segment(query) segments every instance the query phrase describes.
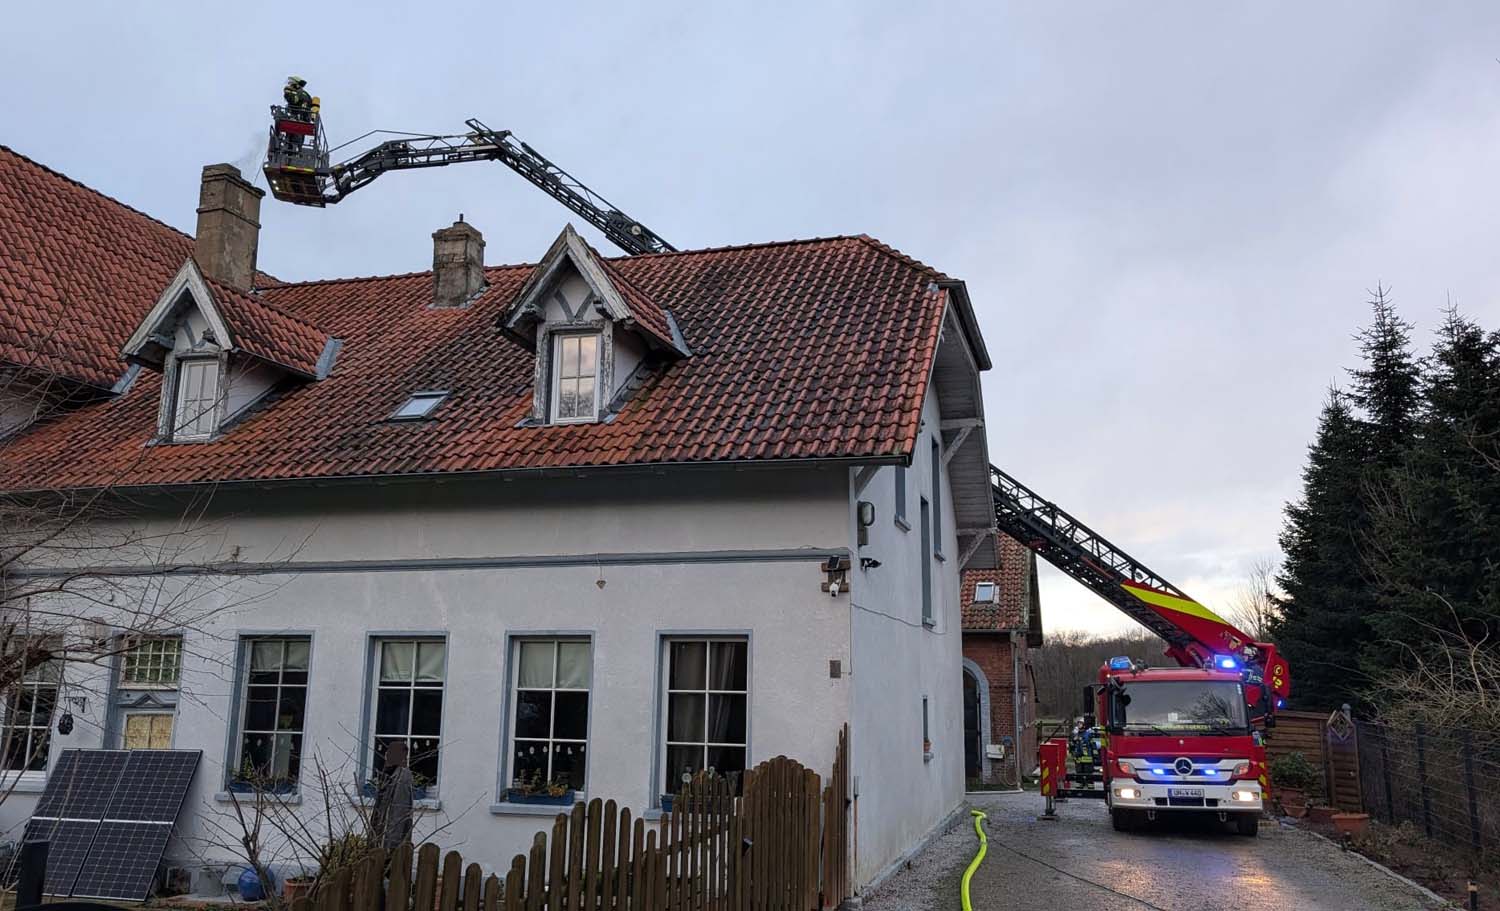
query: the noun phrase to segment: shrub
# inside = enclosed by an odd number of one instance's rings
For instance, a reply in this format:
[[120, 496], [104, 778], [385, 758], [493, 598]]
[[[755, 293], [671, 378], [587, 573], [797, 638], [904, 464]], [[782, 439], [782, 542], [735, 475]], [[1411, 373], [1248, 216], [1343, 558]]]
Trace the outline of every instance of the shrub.
[[1277, 758], [1270, 763], [1271, 784], [1275, 787], [1291, 788], [1308, 792], [1318, 791], [1322, 778], [1320, 771], [1300, 752], [1292, 752]]

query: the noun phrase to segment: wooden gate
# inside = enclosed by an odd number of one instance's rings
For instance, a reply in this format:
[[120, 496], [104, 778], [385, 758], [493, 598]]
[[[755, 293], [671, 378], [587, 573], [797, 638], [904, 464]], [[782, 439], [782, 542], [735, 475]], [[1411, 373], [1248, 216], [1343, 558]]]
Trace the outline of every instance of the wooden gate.
[[1323, 772], [1323, 794], [1331, 806], [1344, 811], [1360, 812], [1363, 808], [1359, 771], [1357, 734], [1347, 712], [1341, 709], [1332, 713], [1283, 711], [1276, 714], [1276, 725], [1266, 741], [1267, 759], [1271, 761], [1294, 752], [1301, 752], [1308, 761]]

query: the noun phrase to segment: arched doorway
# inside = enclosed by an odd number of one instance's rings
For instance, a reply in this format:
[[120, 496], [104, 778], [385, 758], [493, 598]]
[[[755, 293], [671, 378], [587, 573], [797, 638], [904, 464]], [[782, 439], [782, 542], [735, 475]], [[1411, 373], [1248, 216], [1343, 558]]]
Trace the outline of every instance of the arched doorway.
[[981, 778], [983, 753], [980, 741], [980, 700], [979, 683], [975, 676], [966, 668], [963, 672], [963, 706], [965, 775], [967, 779], [976, 780]]

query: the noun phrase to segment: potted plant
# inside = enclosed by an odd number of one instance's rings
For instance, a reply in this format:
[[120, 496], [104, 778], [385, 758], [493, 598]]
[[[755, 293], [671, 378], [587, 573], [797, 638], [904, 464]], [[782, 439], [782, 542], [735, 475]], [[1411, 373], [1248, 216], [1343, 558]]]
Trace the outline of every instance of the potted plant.
[[289, 876], [283, 881], [282, 896], [287, 905], [293, 905], [298, 901], [305, 898], [310, 899], [317, 880], [315, 876], [303, 875]]
[[1335, 808], [1322, 803], [1317, 803], [1308, 805], [1307, 810], [1307, 815], [1313, 822], [1325, 824], [1330, 823], [1335, 814]]
[[1344, 836], [1351, 836], [1362, 835], [1368, 826], [1369, 814], [1360, 812], [1337, 812], [1332, 814], [1331, 819], [1337, 831]]
[[518, 776], [506, 791], [506, 802], [522, 804], [557, 805], [569, 805], [575, 802], [575, 792], [565, 779], [546, 779], [539, 769], [528, 775]]
[[1270, 764], [1271, 782], [1274, 795], [1287, 814], [1299, 818], [1306, 814], [1306, 792], [1315, 789], [1319, 780], [1318, 772], [1301, 752], [1292, 752], [1276, 759]]

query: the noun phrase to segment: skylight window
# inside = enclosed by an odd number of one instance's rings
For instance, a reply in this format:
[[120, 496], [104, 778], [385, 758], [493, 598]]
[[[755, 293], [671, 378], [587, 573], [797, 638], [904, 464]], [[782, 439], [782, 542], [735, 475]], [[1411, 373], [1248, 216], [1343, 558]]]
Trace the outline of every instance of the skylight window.
[[987, 602], [992, 603], [996, 600], [996, 587], [994, 582], [980, 582], [975, 585], [974, 600], [977, 603]]
[[429, 418], [438, 406], [448, 395], [448, 391], [426, 391], [412, 394], [391, 416], [390, 420], [420, 420]]

